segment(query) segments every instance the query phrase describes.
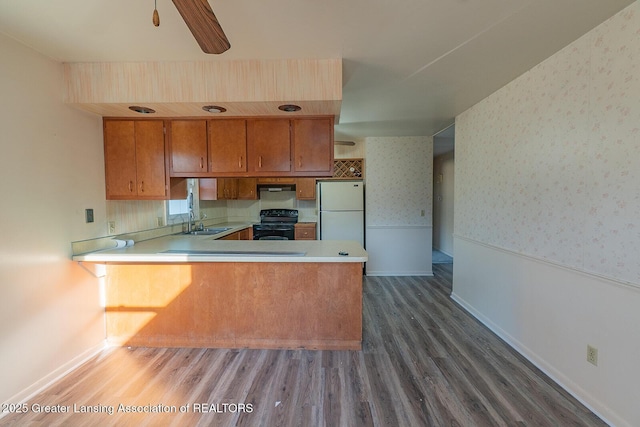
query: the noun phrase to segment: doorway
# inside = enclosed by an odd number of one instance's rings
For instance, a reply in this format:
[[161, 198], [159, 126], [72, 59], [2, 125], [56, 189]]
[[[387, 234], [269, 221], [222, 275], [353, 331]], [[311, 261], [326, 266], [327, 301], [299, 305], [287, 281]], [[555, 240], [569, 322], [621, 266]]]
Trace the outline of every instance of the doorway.
[[451, 125], [435, 135], [434, 134], [433, 181], [433, 217], [432, 264], [453, 263], [454, 254], [453, 245], [454, 191], [455, 151], [455, 125]]

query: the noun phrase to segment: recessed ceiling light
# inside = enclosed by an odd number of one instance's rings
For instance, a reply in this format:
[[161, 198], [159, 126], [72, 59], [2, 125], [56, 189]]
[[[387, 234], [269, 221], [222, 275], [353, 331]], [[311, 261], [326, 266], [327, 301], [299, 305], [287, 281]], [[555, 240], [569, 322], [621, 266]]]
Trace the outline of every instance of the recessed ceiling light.
[[210, 113], [223, 113], [227, 111], [226, 108], [220, 106], [212, 105], [206, 105], [208, 106], [203, 106], [202, 109]]
[[291, 104], [286, 104], [278, 106], [279, 110], [287, 112], [296, 112], [301, 110], [301, 107], [297, 105]]
[[129, 109], [136, 112], [143, 114], [150, 114], [155, 113], [155, 110], [152, 109], [147, 107], [137, 106], [130, 106]]

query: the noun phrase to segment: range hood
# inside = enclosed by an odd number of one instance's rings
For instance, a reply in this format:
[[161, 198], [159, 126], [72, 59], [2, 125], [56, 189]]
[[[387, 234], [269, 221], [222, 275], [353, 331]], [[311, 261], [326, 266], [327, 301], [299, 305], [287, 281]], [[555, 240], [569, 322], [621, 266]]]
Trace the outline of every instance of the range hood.
[[291, 191], [295, 191], [295, 184], [288, 184], [270, 183], [266, 183], [264, 184], [258, 184], [258, 189], [260, 192], [265, 191], [274, 192]]

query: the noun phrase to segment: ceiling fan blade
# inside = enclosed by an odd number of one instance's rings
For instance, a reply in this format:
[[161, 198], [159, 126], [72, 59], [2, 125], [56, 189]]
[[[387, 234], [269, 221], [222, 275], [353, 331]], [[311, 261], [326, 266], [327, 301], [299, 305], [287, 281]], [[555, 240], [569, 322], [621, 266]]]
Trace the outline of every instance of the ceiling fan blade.
[[210, 54], [219, 54], [224, 52], [230, 48], [230, 44], [209, 4], [207, 0], [172, 0], [177, 9], [203, 51]]

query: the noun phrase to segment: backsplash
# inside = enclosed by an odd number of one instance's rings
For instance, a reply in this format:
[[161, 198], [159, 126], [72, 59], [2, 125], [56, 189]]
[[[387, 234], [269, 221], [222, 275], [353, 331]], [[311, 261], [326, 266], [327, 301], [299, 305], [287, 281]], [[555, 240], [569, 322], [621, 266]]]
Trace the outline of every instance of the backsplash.
[[157, 217], [162, 218], [162, 224], [165, 223], [165, 201], [156, 201], [128, 200], [126, 201], [107, 201], [107, 222], [115, 222], [115, 234], [120, 234], [157, 228]]
[[[228, 222], [258, 222], [260, 209], [281, 208], [298, 209], [300, 221], [313, 222], [317, 220], [316, 205], [315, 201], [297, 200], [295, 191], [284, 191], [282, 192], [261, 192], [259, 200], [243, 200], [199, 201], [200, 219], [206, 215], [206, 220], [213, 223]], [[115, 235], [131, 233], [159, 228], [159, 217], [161, 226], [184, 222], [188, 220], [187, 215], [178, 216], [172, 220], [167, 221], [166, 206], [166, 201], [147, 201], [134, 200], [130, 201], [107, 201], [107, 222], [115, 222]]]

